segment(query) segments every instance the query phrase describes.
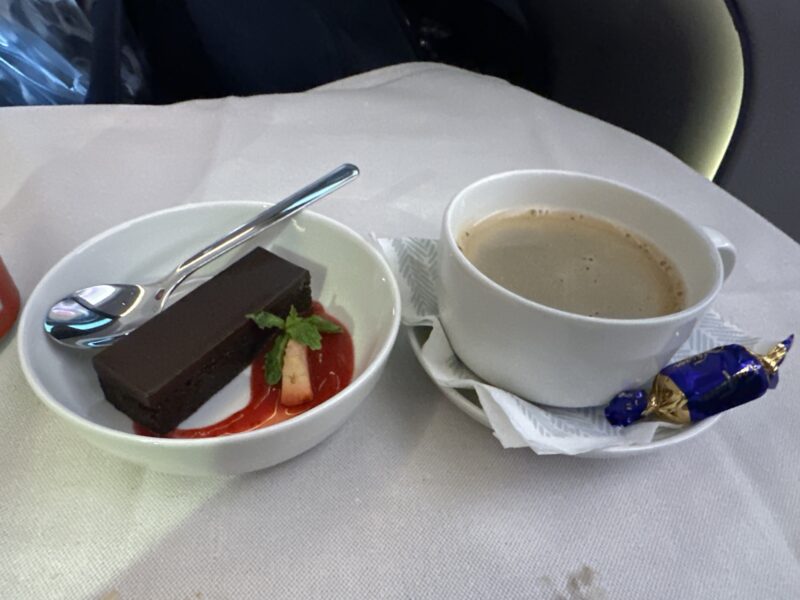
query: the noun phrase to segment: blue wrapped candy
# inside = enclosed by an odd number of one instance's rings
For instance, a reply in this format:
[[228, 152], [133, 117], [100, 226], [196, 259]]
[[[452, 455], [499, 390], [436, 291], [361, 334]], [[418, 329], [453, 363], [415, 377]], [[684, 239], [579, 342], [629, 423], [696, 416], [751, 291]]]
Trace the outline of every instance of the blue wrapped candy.
[[775, 345], [766, 355], [759, 355], [738, 344], [721, 346], [670, 365], [661, 370], [654, 380], [650, 391], [641, 390], [623, 391], [613, 398], [605, 410], [606, 419], [613, 425], [626, 426], [645, 418], [680, 424], [696, 422], [761, 397], [769, 389], [775, 388], [778, 382], [778, 369], [792, 345], [794, 335]]

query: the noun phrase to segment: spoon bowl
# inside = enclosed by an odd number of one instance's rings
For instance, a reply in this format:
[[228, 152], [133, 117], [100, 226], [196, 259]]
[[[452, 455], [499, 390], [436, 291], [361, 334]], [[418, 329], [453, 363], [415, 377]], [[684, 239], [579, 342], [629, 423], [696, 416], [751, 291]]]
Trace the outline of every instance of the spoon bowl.
[[103, 284], [78, 290], [54, 304], [48, 311], [44, 325], [45, 330], [53, 339], [67, 346], [89, 349], [103, 347], [111, 344], [119, 338], [128, 334], [162, 310], [163, 305], [155, 300], [158, 293], [164, 294], [164, 288], [157, 285]]

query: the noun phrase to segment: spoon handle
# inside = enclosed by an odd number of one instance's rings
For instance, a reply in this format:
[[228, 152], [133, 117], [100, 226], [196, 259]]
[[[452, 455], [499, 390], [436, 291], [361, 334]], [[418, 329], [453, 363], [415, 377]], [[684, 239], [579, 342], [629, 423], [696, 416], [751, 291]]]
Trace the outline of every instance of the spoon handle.
[[269, 226], [291, 216], [300, 210], [335, 191], [351, 181], [359, 175], [359, 169], [354, 165], [346, 163], [260, 213], [251, 221], [235, 229], [195, 254], [179, 265], [165, 283], [164, 299], [189, 275], [226, 253], [249, 240]]

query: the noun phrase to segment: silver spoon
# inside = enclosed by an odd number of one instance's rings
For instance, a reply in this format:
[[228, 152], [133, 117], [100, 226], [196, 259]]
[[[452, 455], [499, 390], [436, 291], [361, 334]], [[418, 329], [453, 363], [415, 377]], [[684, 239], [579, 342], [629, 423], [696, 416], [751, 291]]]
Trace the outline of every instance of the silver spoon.
[[88, 349], [106, 347], [129, 333], [164, 309], [167, 300], [179, 284], [195, 271], [254, 237], [268, 227], [294, 214], [353, 180], [360, 172], [353, 164], [343, 164], [331, 172], [257, 215], [253, 220], [235, 229], [186, 260], [161, 280], [146, 284], [102, 284], [78, 290], [53, 305], [48, 312], [44, 321], [44, 329], [55, 341], [70, 347]]

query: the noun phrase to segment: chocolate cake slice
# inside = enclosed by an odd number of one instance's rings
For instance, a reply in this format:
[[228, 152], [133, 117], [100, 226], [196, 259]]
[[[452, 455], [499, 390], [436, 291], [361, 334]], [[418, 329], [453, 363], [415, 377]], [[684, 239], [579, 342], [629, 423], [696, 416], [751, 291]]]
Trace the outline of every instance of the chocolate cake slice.
[[164, 434], [174, 429], [247, 366], [258, 352], [276, 333], [260, 329], [245, 315], [265, 309], [284, 318], [293, 304], [301, 315], [311, 308], [310, 272], [258, 247], [124, 338], [95, 356], [92, 360], [102, 389], [109, 402], [136, 422], [157, 433]]

